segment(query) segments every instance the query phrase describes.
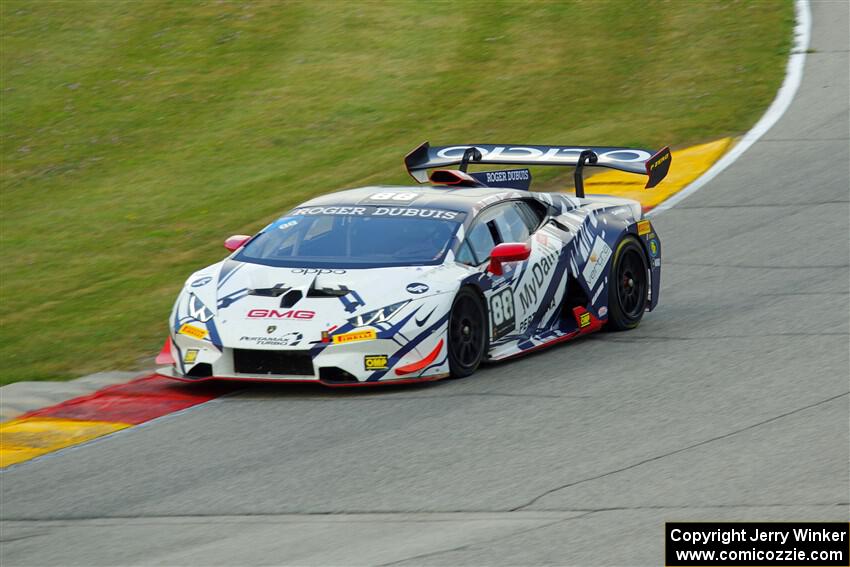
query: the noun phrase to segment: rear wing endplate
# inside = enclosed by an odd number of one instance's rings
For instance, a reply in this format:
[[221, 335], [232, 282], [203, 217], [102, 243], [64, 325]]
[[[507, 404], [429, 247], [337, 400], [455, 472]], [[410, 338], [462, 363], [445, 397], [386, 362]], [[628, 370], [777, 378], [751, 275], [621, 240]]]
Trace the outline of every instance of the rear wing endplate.
[[576, 195], [583, 197], [583, 183], [581, 179], [581, 170], [585, 165], [608, 168], [648, 176], [646, 188], [653, 188], [667, 175], [672, 159], [670, 149], [666, 147], [654, 153], [649, 150], [623, 147], [551, 146], [528, 145], [520, 146], [483, 144], [452, 146], [431, 146], [426, 141], [408, 154], [404, 160], [407, 171], [418, 183], [428, 182], [427, 170], [460, 164], [460, 170], [465, 172], [468, 164], [539, 165], [571, 166], [576, 168]]

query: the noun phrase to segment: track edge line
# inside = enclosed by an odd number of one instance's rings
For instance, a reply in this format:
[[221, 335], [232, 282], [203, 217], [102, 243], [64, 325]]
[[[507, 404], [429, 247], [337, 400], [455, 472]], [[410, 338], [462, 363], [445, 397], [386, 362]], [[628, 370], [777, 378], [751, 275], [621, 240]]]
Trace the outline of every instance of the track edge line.
[[795, 9], [796, 21], [793, 32], [794, 40], [786, 67], [785, 76], [776, 96], [762, 117], [739, 141], [732, 149], [703, 174], [686, 187], [655, 207], [645, 215], [650, 218], [670, 209], [703, 187], [731, 165], [780, 120], [792, 103], [802, 81], [806, 55], [811, 40], [811, 12], [809, 0], [795, 0]]

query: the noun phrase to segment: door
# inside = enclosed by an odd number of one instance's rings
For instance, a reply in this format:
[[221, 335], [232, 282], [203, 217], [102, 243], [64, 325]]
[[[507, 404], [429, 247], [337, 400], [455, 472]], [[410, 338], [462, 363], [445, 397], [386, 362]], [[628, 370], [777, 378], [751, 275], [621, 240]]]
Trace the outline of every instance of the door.
[[[480, 268], [490, 280], [490, 288], [484, 292], [490, 317], [491, 347], [521, 339], [532, 333], [541, 323], [541, 306], [544, 301], [557, 306], [562, 294], [548, 293], [558, 259], [560, 240], [549, 236], [541, 227], [546, 213], [523, 201], [511, 201], [491, 206], [483, 210], [472, 224], [465, 240], [458, 252], [457, 260]], [[500, 276], [495, 276], [486, 271], [490, 253], [494, 246], [506, 242], [523, 242], [531, 245], [531, 255], [527, 261], [504, 264], [504, 273]]]

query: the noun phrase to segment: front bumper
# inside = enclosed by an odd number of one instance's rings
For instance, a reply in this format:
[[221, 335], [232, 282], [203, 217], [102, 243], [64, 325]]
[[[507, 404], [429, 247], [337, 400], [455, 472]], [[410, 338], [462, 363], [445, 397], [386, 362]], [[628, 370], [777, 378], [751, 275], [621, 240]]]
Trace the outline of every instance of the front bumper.
[[229, 375], [214, 375], [203, 377], [192, 377], [181, 374], [175, 370], [173, 365], [156, 369], [156, 374], [168, 378], [191, 383], [215, 381], [265, 383], [318, 384], [325, 386], [337, 388], [378, 386], [410, 384], [441, 380], [450, 376], [448, 371], [435, 374], [422, 375], [414, 378], [396, 377], [389, 377], [381, 380], [373, 381], [335, 382], [324, 381], [318, 378], [300, 376], [239, 374]]
[[[332, 344], [308, 345], [310, 349], [237, 349], [225, 347], [220, 350], [209, 342], [178, 334], [172, 336], [171, 351], [174, 364], [157, 370], [159, 375], [188, 382], [216, 380], [261, 382], [318, 383], [330, 386], [352, 386], [429, 381], [447, 377], [449, 373], [444, 328], [405, 345], [390, 339], [378, 339], [359, 341], [348, 344]], [[417, 366], [424, 361], [428, 363], [412, 371], [407, 369]]]

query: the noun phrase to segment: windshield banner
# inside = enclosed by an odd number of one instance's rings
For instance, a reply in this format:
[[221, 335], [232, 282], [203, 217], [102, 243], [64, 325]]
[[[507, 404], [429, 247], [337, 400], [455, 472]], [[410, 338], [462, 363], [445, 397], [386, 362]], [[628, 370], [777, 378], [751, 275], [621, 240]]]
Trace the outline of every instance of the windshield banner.
[[341, 215], [356, 216], [429, 218], [441, 220], [452, 220], [461, 221], [466, 214], [456, 211], [425, 208], [403, 207], [369, 206], [319, 206], [315, 207], [304, 207], [293, 210], [289, 216]]

